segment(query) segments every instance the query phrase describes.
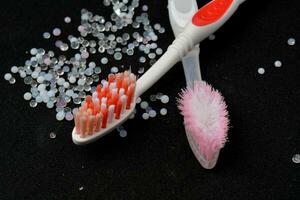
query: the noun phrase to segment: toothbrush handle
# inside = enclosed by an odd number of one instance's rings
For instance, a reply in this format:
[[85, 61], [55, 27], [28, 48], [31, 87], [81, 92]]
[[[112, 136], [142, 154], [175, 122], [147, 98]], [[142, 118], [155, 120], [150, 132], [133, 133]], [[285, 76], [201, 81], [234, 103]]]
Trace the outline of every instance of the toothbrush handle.
[[182, 58], [182, 62], [184, 70], [185, 77], [187, 86], [193, 88], [194, 82], [202, 80], [201, 75], [201, 71], [199, 57], [200, 50], [199, 45], [196, 45], [187, 55]]
[[144, 93], [148, 89], [167, 72], [171, 68], [179, 61], [197, 44], [206, 38], [217, 30], [231, 17], [238, 7], [244, 0], [213, 0], [197, 11], [194, 15], [191, 23], [189, 23], [182, 33], [175, 39], [173, 43], [169, 46], [167, 51], [161, 57], [143, 76], [138, 79], [136, 87], [136, 95], [137, 97]]

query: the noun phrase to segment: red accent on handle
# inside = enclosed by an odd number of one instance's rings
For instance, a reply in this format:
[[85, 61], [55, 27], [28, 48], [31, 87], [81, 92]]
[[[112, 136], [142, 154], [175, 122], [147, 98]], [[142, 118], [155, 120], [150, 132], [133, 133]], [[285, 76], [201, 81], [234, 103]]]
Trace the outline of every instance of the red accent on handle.
[[200, 9], [198, 11], [193, 17], [192, 19], [192, 23], [197, 26], [204, 26], [215, 22], [222, 17], [230, 6], [232, 4], [233, 0], [213, 0]]

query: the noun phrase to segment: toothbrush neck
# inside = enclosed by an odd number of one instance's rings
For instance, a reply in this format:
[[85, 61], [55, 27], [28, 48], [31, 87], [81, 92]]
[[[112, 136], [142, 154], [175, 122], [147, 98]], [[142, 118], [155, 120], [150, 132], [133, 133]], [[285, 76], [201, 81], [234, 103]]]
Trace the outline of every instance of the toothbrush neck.
[[153, 66], [149, 69], [147, 71], [144, 75], [137, 80], [136, 89], [136, 96], [138, 97], [141, 95], [155, 83], [167, 72], [178, 62], [192, 49], [195, 45], [194, 41], [189, 37], [189, 34], [183, 33], [181, 33], [176, 39], [168, 48], [167, 50]]

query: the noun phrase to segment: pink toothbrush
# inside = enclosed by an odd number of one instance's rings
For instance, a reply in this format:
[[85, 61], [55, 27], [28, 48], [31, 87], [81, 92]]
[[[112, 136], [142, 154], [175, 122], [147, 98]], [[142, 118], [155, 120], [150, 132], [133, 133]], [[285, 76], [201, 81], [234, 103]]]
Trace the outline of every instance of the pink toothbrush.
[[219, 155], [220, 149], [224, 147], [227, 137], [228, 126], [229, 122], [228, 117], [227, 107], [221, 94], [205, 82], [203, 81], [195, 81], [193, 87], [188, 87], [180, 93], [179, 106], [181, 113], [184, 117], [184, 121], [187, 138], [191, 148], [195, 156], [199, 162], [204, 168], [209, 169], [213, 168], [216, 164]]
[[[184, 123], [188, 142], [196, 158], [203, 167], [209, 169], [214, 167], [217, 161], [219, 149], [224, 146], [226, 139], [228, 125], [226, 106], [220, 94], [212, 90], [201, 78], [200, 69], [199, 54], [200, 50], [199, 45], [196, 45], [182, 60], [187, 87], [180, 96], [179, 104], [179, 108], [184, 117]], [[185, 26], [191, 21], [194, 13], [198, 10], [196, 0], [169, 0], [168, 2], [169, 16], [174, 35], [177, 36], [183, 31]], [[212, 104], [210, 104], [210, 99], [218, 99]], [[219, 145], [215, 148], [210, 148], [217, 143]], [[220, 140], [218, 142], [216, 138]]]

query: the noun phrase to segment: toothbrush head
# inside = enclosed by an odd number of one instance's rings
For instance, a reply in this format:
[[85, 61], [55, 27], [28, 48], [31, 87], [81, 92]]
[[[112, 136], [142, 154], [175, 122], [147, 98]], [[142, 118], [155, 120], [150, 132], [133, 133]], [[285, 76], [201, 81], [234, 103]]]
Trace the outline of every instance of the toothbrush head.
[[135, 94], [136, 76], [132, 73], [125, 71], [126, 72], [115, 74], [111, 74], [108, 76], [108, 80], [102, 80], [102, 84], [98, 85], [95, 92], [91, 96], [87, 96], [85, 100], [82, 104], [74, 118], [75, 126], [72, 133], [72, 138], [74, 143], [78, 145], [82, 145], [90, 143], [102, 137], [116, 128], [128, 119], [134, 110], [135, 104]]
[[220, 149], [224, 147], [227, 137], [228, 126], [229, 122], [228, 117], [227, 107], [221, 94], [204, 81], [194, 81], [194, 88], [190, 88], [184, 89], [180, 95], [179, 104], [178, 106], [181, 111], [181, 113], [184, 117], [184, 122], [185, 124], [187, 137], [193, 152], [200, 163], [204, 168], [210, 169], [214, 167], [218, 158]]

